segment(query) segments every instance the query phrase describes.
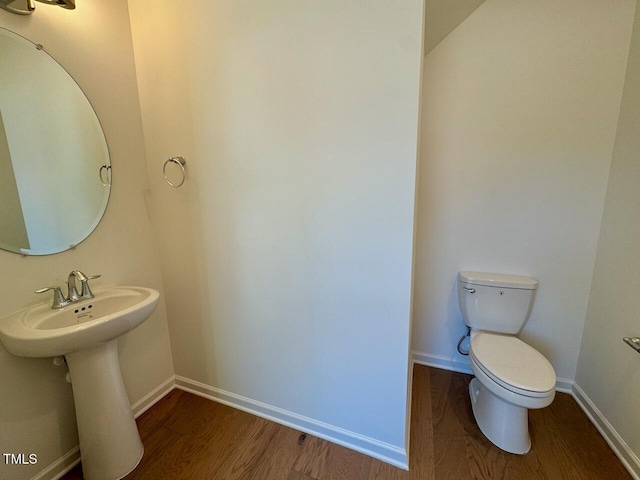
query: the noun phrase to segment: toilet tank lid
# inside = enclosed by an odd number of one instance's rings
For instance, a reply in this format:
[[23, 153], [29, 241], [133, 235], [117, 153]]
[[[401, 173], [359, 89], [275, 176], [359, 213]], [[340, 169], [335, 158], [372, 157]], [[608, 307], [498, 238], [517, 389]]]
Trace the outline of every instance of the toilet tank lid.
[[496, 287], [520, 289], [535, 290], [538, 285], [538, 281], [532, 277], [512, 275], [488, 273], [471, 272], [467, 271], [461, 271], [459, 274], [459, 278], [461, 282], [469, 284]]

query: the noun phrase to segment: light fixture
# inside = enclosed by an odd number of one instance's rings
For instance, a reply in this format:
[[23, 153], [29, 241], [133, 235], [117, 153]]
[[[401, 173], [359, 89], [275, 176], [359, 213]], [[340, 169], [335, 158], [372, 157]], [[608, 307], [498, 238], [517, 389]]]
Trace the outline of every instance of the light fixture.
[[75, 0], [36, 0], [39, 2], [48, 4], [57, 5], [67, 9], [75, 9]]
[[[31, 14], [35, 9], [35, 5], [34, 0], [0, 0], [0, 8], [4, 9], [13, 13], [24, 15]], [[67, 9], [75, 9], [75, 0], [36, 0], [40, 2], [53, 5], [57, 5]]]

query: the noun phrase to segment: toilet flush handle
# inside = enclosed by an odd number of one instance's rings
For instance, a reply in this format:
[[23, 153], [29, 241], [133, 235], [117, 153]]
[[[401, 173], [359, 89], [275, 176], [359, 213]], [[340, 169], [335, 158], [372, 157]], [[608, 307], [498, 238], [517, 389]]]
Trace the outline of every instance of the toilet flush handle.
[[463, 287], [463, 290], [472, 294], [476, 292], [475, 288], [473, 288]]

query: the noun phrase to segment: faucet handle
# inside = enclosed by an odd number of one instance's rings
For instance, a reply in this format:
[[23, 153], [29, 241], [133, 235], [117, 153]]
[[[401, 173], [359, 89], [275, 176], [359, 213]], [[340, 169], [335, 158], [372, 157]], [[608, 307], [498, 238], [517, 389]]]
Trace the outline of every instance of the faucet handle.
[[91, 290], [88, 283], [88, 280], [91, 280], [96, 279], [101, 277], [101, 275], [92, 275], [94, 276], [89, 276], [85, 278], [85, 279], [81, 281], [81, 292], [80, 294], [82, 299], [89, 299], [94, 298], [94, 295]]
[[40, 289], [35, 291], [36, 294], [40, 294], [52, 290], [54, 291], [53, 298], [52, 309], [57, 309], [65, 307], [71, 303], [68, 299], [65, 298], [62, 292], [60, 287], [54, 286], [56, 287], [49, 287]]

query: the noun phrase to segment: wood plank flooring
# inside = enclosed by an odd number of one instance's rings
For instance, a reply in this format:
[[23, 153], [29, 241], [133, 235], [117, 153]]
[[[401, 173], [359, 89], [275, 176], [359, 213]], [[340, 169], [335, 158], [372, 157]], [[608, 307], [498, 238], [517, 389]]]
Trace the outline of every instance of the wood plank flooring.
[[[570, 395], [558, 394], [550, 407], [530, 412], [530, 430], [533, 446], [526, 456], [507, 454], [491, 444], [480, 432], [473, 419], [468, 393], [469, 375], [415, 366], [413, 384], [410, 471], [405, 471], [323, 440], [176, 389], [137, 420], [145, 450], [141, 464], [125, 479], [180, 480], [400, 480], [566, 480], [625, 480], [631, 477]], [[81, 465], [65, 475], [62, 480], [82, 480]]]

